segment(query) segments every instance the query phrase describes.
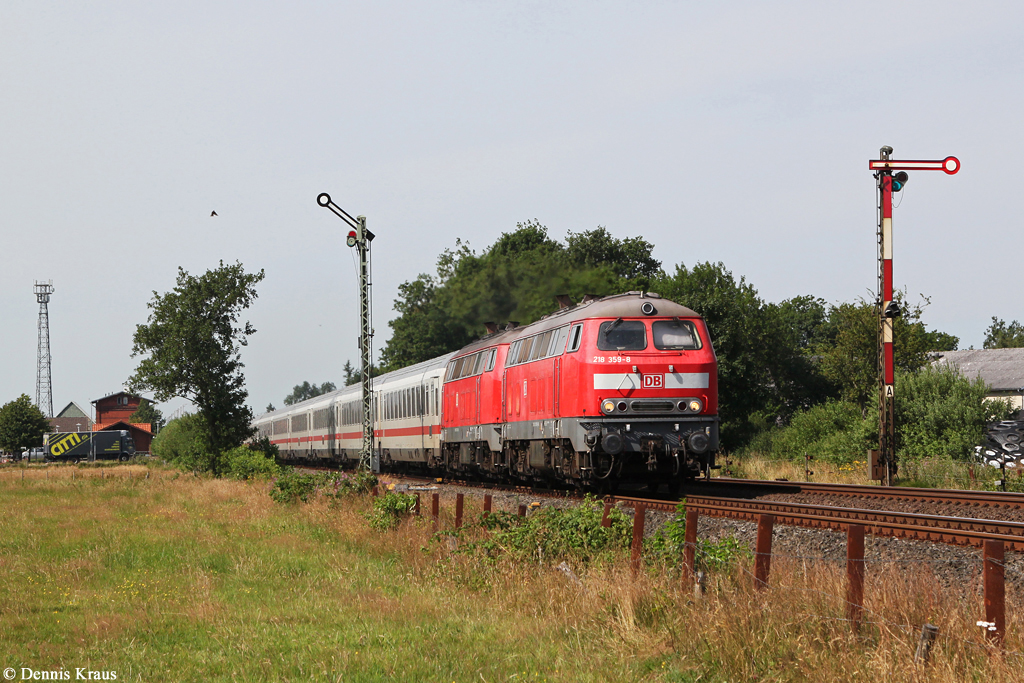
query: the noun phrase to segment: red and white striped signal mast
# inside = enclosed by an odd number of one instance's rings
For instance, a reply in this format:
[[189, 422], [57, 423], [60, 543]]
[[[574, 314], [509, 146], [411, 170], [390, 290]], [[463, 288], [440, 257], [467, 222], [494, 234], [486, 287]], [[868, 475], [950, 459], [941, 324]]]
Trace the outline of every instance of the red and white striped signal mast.
[[871, 477], [891, 486], [898, 470], [895, 449], [893, 321], [903, 313], [894, 300], [892, 258], [892, 194], [902, 190], [909, 178], [907, 171], [936, 170], [952, 175], [960, 171], [960, 161], [952, 156], [939, 160], [891, 160], [892, 147], [885, 146], [880, 149], [879, 160], [869, 160], [869, 168], [875, 172], [878, 202], [878, 233], [879, 255], [877, 308], [879, 318], [878, 343], [879, 399], [879, 449], [870, 453]]

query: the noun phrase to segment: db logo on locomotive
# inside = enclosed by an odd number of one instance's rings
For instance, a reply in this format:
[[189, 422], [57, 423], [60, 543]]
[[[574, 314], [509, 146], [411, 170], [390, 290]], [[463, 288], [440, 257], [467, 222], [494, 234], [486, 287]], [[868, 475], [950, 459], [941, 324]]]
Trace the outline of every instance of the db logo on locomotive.
[[656, 374], [654, 375], [643, 375], [643, 388], [663, 388], [664, 382], [664, 375]]

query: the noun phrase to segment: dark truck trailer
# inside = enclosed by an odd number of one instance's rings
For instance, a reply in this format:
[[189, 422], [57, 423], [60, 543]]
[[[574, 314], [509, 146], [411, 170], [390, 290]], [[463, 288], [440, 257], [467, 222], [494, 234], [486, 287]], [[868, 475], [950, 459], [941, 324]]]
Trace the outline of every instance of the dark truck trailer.
[[53, 433], [44, 434], [44, 452], [46, 461], [73, 460], [126, 460], [135, 453], [134, 442], [127, 430], [111, 430], [109, 431]]

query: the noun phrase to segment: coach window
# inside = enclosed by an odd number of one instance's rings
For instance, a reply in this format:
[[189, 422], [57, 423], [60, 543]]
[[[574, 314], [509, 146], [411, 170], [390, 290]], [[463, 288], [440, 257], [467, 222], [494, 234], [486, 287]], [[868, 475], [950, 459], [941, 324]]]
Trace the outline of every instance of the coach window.
[[575, 352], [580, 348], [582, 336], [582, 324], [577, 324], [571, 328], [569, 339], [569, 344], [567, 352]]
[[643, 321], [624, 321], [621, 317], [614, 321], [602, 323], [599, 328], [598, 341], [598, 349], [608, 351], [632, 351], [643, 350], [647, 348], [646, 331], [646, 326]]
[[655, 347], [660, 350], [693, 350], [701, 348], [700, 339], [692, 322], [677, 319], [664, 321], [655, 321], [652, 325], [652, 334]]

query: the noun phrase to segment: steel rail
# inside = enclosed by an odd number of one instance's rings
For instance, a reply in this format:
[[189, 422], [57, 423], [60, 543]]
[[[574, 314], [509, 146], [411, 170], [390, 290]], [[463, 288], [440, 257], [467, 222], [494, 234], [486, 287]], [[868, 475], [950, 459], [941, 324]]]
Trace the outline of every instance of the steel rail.
[[890, 487], [874, 485], [839, 484], [807, 482], [732, 479], [718, 478], [701, 484], [708, 484], [712, 487], [745, 487], [771, 489], [778, 489], [778, 493], [819, 493], [837, 496], [925, 501], [930, 502], [939, 502], [980, 507], [1001, 507], [1024, 508], [1024, 493], [980, 491], [949, 489], [929, 489], [913, 487]]
[[[955, 517], [780, 502], [688, 496], [685, 508], [705, 515], [754, 522], [763, 514], [773, 515], [776, 523], [817, 529], [844, 530], [851, 524], [863, 525], [868, 533], [873, 535], [978, 547], [982, 547], [987, 539], [1002, 541], [1007, 550], [1024, 551], [1024, 523], [1016, 522]], [[634, 508], [641, 506], [653, 510], [676, 511], [676, 504], [665, 501], [636, 498], [610, 497], [605, 502]]]

